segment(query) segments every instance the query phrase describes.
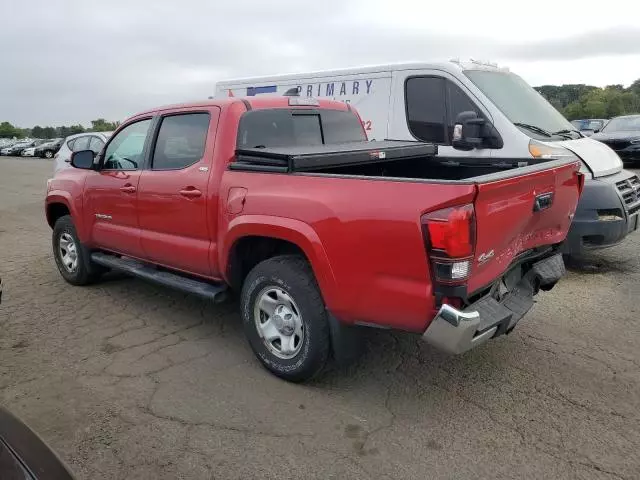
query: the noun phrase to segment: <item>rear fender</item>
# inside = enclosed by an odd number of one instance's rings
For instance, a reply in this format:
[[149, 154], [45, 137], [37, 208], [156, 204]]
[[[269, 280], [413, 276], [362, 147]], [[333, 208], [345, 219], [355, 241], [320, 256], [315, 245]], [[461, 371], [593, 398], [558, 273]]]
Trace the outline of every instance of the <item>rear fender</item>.
[[289, 218], [261, 215], [243, 215], [233, 218], [229, 223], [226, 232], [222, 234], [219, 263], [222, 276], [228, 283], [227, 272], [231, 249], [235, 243], [243, 237], [254, 236], [260, 236], [280, 239], [293, 243], [303, 251], [310, 263], [325, 302], [328, 308], [335, 304], [337, 297], [337, 290], [336, 281], [330, 263], [320, 239], [314, 229], [309, 225], [301, 221]]

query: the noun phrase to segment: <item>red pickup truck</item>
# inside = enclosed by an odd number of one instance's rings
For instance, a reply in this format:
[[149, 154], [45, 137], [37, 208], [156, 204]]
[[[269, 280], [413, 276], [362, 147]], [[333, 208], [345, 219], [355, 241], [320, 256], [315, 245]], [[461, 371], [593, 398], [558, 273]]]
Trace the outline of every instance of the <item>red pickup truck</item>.
[[[263, 97], [218, 99], [143, 112], [124, 122], [97, 156], [91, 151], [74, 152], [72, 166], [48, 181], [45, 216], [53, 231], [53, 253], [61, 274], [70, 284], [85, 285], [110, 268], [220, 301], [228, 291], [239, 292], [243, 323], [252, 349], [265, 367], [285, 380], [304, 381], [320, 371], [330, 357], [348, 353], [349, 338], [358, 325], [400, 329], [422, 334], [425, 340], [447, 352], [460, 353], [510, 331], [531, 306], [539, 289], [549, 290], [565, 272], [558, 246], [567, 234], [583, 184], [578, 162], [552, 158], [495, 163], [466, 157], [463, 163], [436, 157], [437, 146], [416, 142], [367, 142], [357, 113], [344, 103], [304, 98], [267, 96]], [[456, 135], [468, 136], [471, 145], [479, 122], [455, 126]]]

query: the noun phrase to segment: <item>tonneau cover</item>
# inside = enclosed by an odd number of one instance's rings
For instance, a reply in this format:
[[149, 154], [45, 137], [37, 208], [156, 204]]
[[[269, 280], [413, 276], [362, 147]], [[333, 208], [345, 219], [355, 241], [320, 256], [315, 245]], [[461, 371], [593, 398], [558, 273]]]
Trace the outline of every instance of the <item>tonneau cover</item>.
[[247, 170], [301, 172], [325, 168], [336, 167], [412, 158], [431, 157], [437, 154], [437, 145], [412, 141], [404, 141], [386, 140], [384, 141], [372, 141], [352, 142], [340, 144], [327, 144], [311, 146], [274, 147], [260, 148], [244, 148], [236, 150], [236, 159], [229, 167], [235, 170]]

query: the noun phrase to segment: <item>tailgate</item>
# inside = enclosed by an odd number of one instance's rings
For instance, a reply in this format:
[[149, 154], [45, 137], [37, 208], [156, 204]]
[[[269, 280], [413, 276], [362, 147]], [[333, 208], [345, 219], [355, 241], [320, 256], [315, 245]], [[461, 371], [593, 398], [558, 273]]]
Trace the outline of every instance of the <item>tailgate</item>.
[[581, 183], [578, 163], [570, 163], [514, 177], [476, 184], [477, 194], [474, 202], [476, 219], [476, 244], [474, 261], [468, 285], [469, 292], [473, 292], [491, 283], [502, 275], [517, 255], [532, 248], [559, 243], [565, 239], [575, 212], [581, 188]]

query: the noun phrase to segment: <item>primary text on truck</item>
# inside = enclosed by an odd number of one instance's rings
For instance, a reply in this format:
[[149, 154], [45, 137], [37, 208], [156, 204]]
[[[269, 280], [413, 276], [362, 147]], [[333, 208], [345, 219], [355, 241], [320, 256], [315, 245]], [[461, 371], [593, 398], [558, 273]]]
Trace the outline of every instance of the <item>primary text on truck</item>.
[[63, 170], [47, 183], [46, 218], [53, 231], [53, 251], [60, 273], [70, 284], [83, 285], [97, 280], [106, 269], [121, 270], [151, 281], [218, 300], [231, 289], [239, 293], [245, 333], [256, 356], [272, 373], [294, 382], [308, 379], [321, 370], [332, 354], [339, 356], [341, 340], [358, 323], [414, 331], [436, 346], [456, 354], [509, 331], [527, 310], [539, 289], [551, 289], [563, 271], [557, 248], [565, 237], [583, 184], [576, 160], [549, 159], [523, 167], [518, 161], [479, 169], [474, 165], [442, 166], [435, 156], [437, 148], [430, 143], [391, 141], [368, 142], [355, 110], [340, 102], [276, 96], [221, 99], [157, 109], [136, 115], [123, 123], [96, 157], [91, 151], [74, 152], [70, 169]]

